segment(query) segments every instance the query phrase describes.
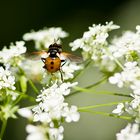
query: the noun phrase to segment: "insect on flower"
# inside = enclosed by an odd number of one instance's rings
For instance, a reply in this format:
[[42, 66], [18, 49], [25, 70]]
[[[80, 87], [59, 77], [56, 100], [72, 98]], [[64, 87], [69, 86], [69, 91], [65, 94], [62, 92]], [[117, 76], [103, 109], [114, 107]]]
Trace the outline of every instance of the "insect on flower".
[[41, 54], [39, 55], [47, 54], [47, 56], [46, 57], [42, 57], [41, 60], [42, 60], [44, 64], [43, 68], [45, 69], [52, 74], [58, 71], [59, 71], [61, 75], [61, 79], [63, 82], [63, 77], [62, 72], [63, 72], [61, 68], [63, 67], [61, 66], [64, 66], [68, 59], [69, 60], [72, 62], [74, 62], [78, 63], [82, 62], [82, 57], [77, 56], [69, 53], [63, 52], [62, 51], [62, 46], [60, 44], [54, 43], [50, 45], [48, 51], [44, 51], [32, 52], [35, 54]]

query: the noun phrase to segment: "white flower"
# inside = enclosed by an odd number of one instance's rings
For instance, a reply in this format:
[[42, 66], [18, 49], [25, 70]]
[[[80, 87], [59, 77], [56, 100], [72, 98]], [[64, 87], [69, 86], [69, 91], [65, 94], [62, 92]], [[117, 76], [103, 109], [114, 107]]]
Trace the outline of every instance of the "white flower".
[[109, 47], [110, 52], [112, 53], [114, 57], [119, 58], [125, 56], [123, 57], [127, 57], [128, 60], [132, 60], [135, 59], [136, 55], [137, 57], [137, 53], [140, 53], [140, 35], [138, 26], [136, 27], [137, 31], [136, 33], [130, 31], [126, 31], [121, 37], [117, 38], [115, 38], [112, 42], [112, 43]]
[[124, 111], [124, 104], [122, 103], [120, 103], [116, 106], [118, 107], [111, 112], [119, 115], [121, 115]]
[[109, 78], [109, 82], [112, 84], [117, 84], [117, 86], [121, 88], [122, 86], [123, 88], [123, 81], [120, 73], [115, 73], [114, 76], [113, 76]]
[[76, 106], [71, 106], [70, 108], [66, 107], [65, 106], [63, 115], [65, 118], [66, 122], [70, 123], [70, 122], [74, 121], [75, 122], [79, 121], [80, 117], [80, 114], [76, 111], [78, 110]]
[[130, 95], [134, 98], [133, 99], [131, 102], [126, 102], [125, 105], [124, 109], [125, 111], [126, 112], [134, 118], [135, 118], [135, 122], [138, 123], [140, 123], [140, 108], [139, 110], [140, 106], [140, 96], [137, 95], [133, 93], [133, 94]]
[[25, 118], [32, 119], [33, 117], [33, 115], [31, 110], [27, 108], [22, 108], [18, 110], [18, 114]]
[[74, 106], [73, 106], [69, 108], [67, 103], [64, 102], [64, 95], [68, 95], [70, 93], [70, 89], [68, 89], [76, 84], [76, 83], [63, 83], [59, 86], [56, 84], [54, 84], [50, 87], [41, 91], [42, 93], [37, 97], [36, 101], [39, 102], [38, 106], [36, 106], [33, 110], [35, 116], [34, 117], [34, 121], [39, 121], [43, 122], [52, 123], [54, 119], [55, 120], [61, 120], [62, 117], [67, 118], [69, 117], [69, 120], [72, 121], [78, 121], [79, 119], [79, 113], [77, 112], [77, 108]]
[[133, 94], [130, 95], [135, 99], [132, 100], [130, 104], [131, 104], [132, 108], [135, 109], [138, 107], [139, 107], [140, 103], [140, 96]]
[[106, 54], [104, 54], [103, 56], [102, 54], [101, 61], [98, 62], [94, 64], [99, 67], [101, 71], [106, 72], [113, 72], [116, 68], [117, 66], [115, 62], [111, 57]]
[[133, 91], [134, 94], [139, 95], [140, 95], [140, 81], [139, 80], [135, 80], [131, 86], [130, 87]]
[[91, 27], [89, 27], [89, 31], [88, 31], [84, 33], [82, 38], [78, 39], [71, 43], [70, 42], [70, 46], [71, 46], [73, 51], [79, 48], [80, 48], [84, 51], [82, 52], [84, 59], [86, 59], [90, 58], [93, 59], [95, 61], [99, 60], [104, 53], [104, 47], [107, 46], [107, 42], [106, 38], [107, 39], [109, 35], [108, 36], [108, 32], [112, 30], [117, 29], [120, 27], [118, 26], [113, 24], [113, 22], [109, 22], [111, 23], [106, 23], [106, 25], [95, 25], [95, 24]]
[[9, 89], [15, 90], [15, 85], [14, 87], [15, 81], [15, 77], [11, 75], [11, 71], [7, 70], [9, 69], [9, 65], [8, 67], [7, 64], [5, 69], [2, 67], [0, 67], [0, 89], [8, 88]]
[[68, 88], [76, 86], [78, 83], [79, 82], [76, 82], [72, 83], [68, 82], [66, 83], [62, 83], [58, 89], [58, 92], [63, 94], [65, 96], [70, 94], [70, 89]]
[[48, 140], [47, 135], [47, 128], [44, 128], [41, 126], [27, 125], [26, 128], [26, 130], [29, 134], [26, 139], [27, 140]]
[[50, 128], [49, 131], [49, 140], [63, 140], [63, 134], [64, 130], [63, 126], [58, 127], [60, 128]]
[[42, 30], [40, 30], [36, 32], [32, 31], [31, 33], [26, 33], [23, 37], [23, 39], [27, 41], [31, 40], [35, 41], [35, 45], [36, 49], [48, 49], [49, 46], [53, 43], [57, 41], [57, 43], [60, 43], [60, 39], [59, 41], [58, 39], [67, 37], [68, 36], [68, 32], [67, 34], [66, 32], [61, 29], [63, 28], [57, 27], [58, 28], [53, 27], [51, 28], [46, 28]]
[[120, 133], [116, 134], [117, 138], [117, 140], [140, 140], [139, 126], [140, 125], [135, 123], [133, 124], [129, 124], [125, 127], [127, 128], [122, 129]]
[[18, 93], [13, 90], [8, 90], [7, 89], [6, 94], [11, 96], [13, 101], [16, 100], [19, 95], [19, 93]]
[[120, 88], [124, 86], [125, 84], [125, 86], [129, 86], [134, 92], [135, 94], [139, 94], [140, 96], [140, 91], [139, 87], [140, 83], [139, 81], [140, 73], [140, 69], [137, 65], [137, 62], [133, 61], [135, 62], [128, 62], [123, 65], [125, 66], [123, 71], [119, 73], [115, 73], [113, 77], [112, 75], [109, 79], [109, 82], [112, 84], [118, 84], [116, 85]]
[[[16, 63], [12, 61], [14, 59], [12, 58], [19, 57], [22, 53], [23, 55], [26, 51], [26, 47], [24, 46], [25, 42], [23, 41], [18, 41], [17, 40], [16, 45], [12, 44], [10, 45], [9, 49], [5, 47], [1, 50], [3, 51], [0, 51], [0, 62], [5, 64], [6, 63], [11, 63], [9, 64], [14, 63]], [[17, 63], [17, 61], [15, 62]]]
[[83, 68], [82, 65], [78, 65], [75, 63], [70, 62], [69, 64], [69, 62], [67, 63], [62, 67], [63, 75], [63, 79], [66, 80], [73, 78], [74, 78], [74, 72], [79, 70]]
[[140, 25], [137, 25], [136, 28], [138, 34], [140, 34]]
[[[61, 116], [61, 114], [62, 110], [65, 105], [64, 101], [64, 97], [63, 96], [58, 94], [58, 95], [54, 93], [53, 93], [51, 94], [45, 98], [45, 97], [46, 96], [42, 97], [42, 103], [39, 104], [40, 107], [42, 111], [40, 115], [39, 113], [38, 116], [40, 120], [40, 121], [44, 121], [45, 123], [45, 118], [47, 122], [54, 120], [52, 119], [60, 120]], [[33, 111], [35, 111], [34, 108]]]
[[21, 68], [22, 66], [22, 68], [26, 74], [28, 78], [33, 80], [36, 81], [40, 81], [42, 78], [44, 73], [46, 73], [44, 69], [43, 68], [43, 62], [42, 64], [41, 60], [34, 60], [26, 59], [26, 61], [23, 61], [20, 66]]
[[63, 126], [59, 126], [58, 128], [51, 128], [50, 126], [50, 128], [46, 125], [40, 125], [36, 126], [32, 125], [27, 125], [26, 128], [26, 130], [29, 135], [27, 136], [26, 140], [63, 140], [63, 134], [64, 130]]

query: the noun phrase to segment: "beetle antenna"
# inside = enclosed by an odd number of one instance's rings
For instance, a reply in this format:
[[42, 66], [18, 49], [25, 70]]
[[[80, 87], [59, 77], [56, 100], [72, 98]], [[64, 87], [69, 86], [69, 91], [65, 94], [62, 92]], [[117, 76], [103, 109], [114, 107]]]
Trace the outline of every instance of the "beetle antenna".
[[58, 44], [56, 43], [59, 42], [60, 42], [60, 38], [54, 38], [54, 43]]

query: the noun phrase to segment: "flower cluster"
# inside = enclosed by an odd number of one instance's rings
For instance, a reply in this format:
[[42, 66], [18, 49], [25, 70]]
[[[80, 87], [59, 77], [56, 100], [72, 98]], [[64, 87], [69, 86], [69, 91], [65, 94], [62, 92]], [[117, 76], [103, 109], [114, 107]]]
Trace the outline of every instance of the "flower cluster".
[[112, 30], [117, 29], [120, 27], [118, 26], [113, 24], [113, 22], [109, 22], [111, 23], [106, 23], [106, 25], [99, 25], [101, 24], [97, 25], [93, 24], [93, 26], [91, 27], [89, 27], [89, 31], [85, 32], [84, 33], [82, 38], [78, 39], [71, 43], [70, 42], [70, 46], [71, 46], [73, 51], [79, 48], [81, 48], [83, 51], [82, 52], [84, 59], [86, 59], [90, 58], [95, 61], [99, 61], [100, 60], [102, 55], [103, 55], [105, 51], [104, 47], [106, 47], [108, 43], [106, 39], [107, 39], [109, 35], [108, 36], [108, 32]]
[[70, 108], [68, 105], [68, 103], [64, 102], [65, 100], [64, 96], [69, 95], [70, 93], [70, 87], [72, 87], [78, 83], [63, 83], [60, 85], [54, 84], [50, 87], [42, 90], [40, 96], [39, 94], [36, 100], [38, 103], [39, 101], [38, 105], [33, 108], [32, 111], [28, 109], [24, 108], [19, 110], [18, 113], [22, 116], [29, 119], [29, 120], [33, 120], [33, 122], [40, 122], [40, 125], [35, 126], [33, 125], [28, 125], [26, 130], [29, 134], [27, 138], [27, 140], [31, 140], [33, 139], [38, 140], [42, 139], [43, 140], [62, 140], [63, 138], [63, 134], [64, 128], [61, 126], [63, 121], [65, 121], [69, 123], [73, 121], [73, 122], [77, 122], [79, 120], [80, 116], [80, 115], [76, 106], [72, 105]]
[[120, 88], [124, 86], [128, 86], [133, 90], [134, 94], [140, 95], [140, 91], [139, 87], [140, 81], [139, 82], [140, 72], [140, 68], [137, 63], [136, 61], [132, 62], [128, 62], [124, 64], [124, 68], [122, 72], [118, 73], [115, 73], [113, 77], [112, 75], [109, 79], [109, 82], [113, 84], [118, 84], [116, 85]]
[[136, 33], [129, 31], [125, 32], [122, 36], [113, 40], [111, 45], [109, 47], [109, 51], [115, 59], [120, 63], [122, 69], [123, 70], [116, 73], [112, 76], [109, 78], [109, 82], [116, 85], [120, 88], [125, 87], [129, 88], [131, 91], [130, 97], [131, 96], [132, 97], [131, 100], [124, 103], [122, 103], [118, 104], [117, 108], [112, 111], [114, 113], [118, 115], [120, 115], [124, 113], [128, 113], [129, 115], [135, 119], [135, 123], [139, 123], [137, 124], [129, 125], [123, 130], [122, 130], [120, 134], [117, 134], [117, 139], [120, 140], [125, 140], [140, 139], [139, 131], [140, 115], [139, 106], [140, 108], [140, 78], [139, 80], [140, 74], [139, 58], [140, 52], [140, 48], [139, 50], [140, 44], [140, 26], [137, 26], [136, 29], [137, 30]]
[[125, 127], [127, 128], [122, 129], [120, 133], [117, 133], [116, 137], [117, 135], [117, 140], [140, 140], [139, 125], [135, 123], [133, 124], [129, 124]]
[[126, 59], [128, 61], [134, 61], [138, 59], [138, 55], [140, 54], [140, 27], [138, 26], [136, 26], [136, 31], [137, 29], [136, 33], [132, 32], [133, 31], [128, 31], [124, 32], [122, 36], [114, 39], [109, 47], [109, 50], [115, 58], [122, 58], [122, 57]]
[[4, 69], [1, 65], [0, 70], [0, 85], [1, 95], [0, 96], [1, 98], [5, 96], [6, 93], [7, 96], [11, 96], [11, 99], [14, 100], [17, 98], [18, 94], [18, 93], [15, 92], [16, 87], [15, 86], [15, 77], [14, 77], [9, 69], [9, 67], [7, 64]]
[[[108, 32], [112, 30], [117, 29], [120, 27], [116, 25], [115, 25], [111, 22], [104, 25], [93, 25], [93, 27], [89, 27], [89, 31], [88, 31], [84, 33], [82, 38], [76, 40], [69, 44], [71, 45], [73, 51], [79, 48], [83, 49], [82, 50], [82, 53], [85, 60], [89, 59], [94, 61], [94, 66], [98, 66], [101, 71], [104, 72], [111, 72], [113, 76], [108, 75], [109, 77], [109, 82], [112, 84], [116, 85], [120, 88], [125, 87], [129, 88], [131, 91], [130, 97], [131, 95], [132, 100], [128, 101], [127, 102], [118, 104], [117, 108], [113, 110], [113, 113], [120, 115], [125, 112], [126, 112], [135, 119], [135, 122], [138, 123], [140, 122], [140, 110], [139, 112], [140, 104], [140, 68], [139, 64], [140, 46], [140, 26], [136, 26], [136, 32], [127, 31], [120, 37], [116, 37], [116, 38], [112, 40], [110, 44], [108, 43], [107, 39], [109, 35]], [[131, 134], [127, 136], [119, 134], [117, 136], [118, 140], [123, 139], [132, 139]], [[130, 125], [126, 128], [131, 129]], [[139, 135], [138, 135], [138, 139], [140, 139]], [[137, 132], [138, 134], [138, 129], [137, 128]], [[122, 133], [124, 132], [122, 129]]]
[[[89, 62], [94, 62], [94, 66], [100, 68], [100, 73], [104, 75], [103, 79], [120, 88], [126, 87], [131, 93], [124, 96], [130, 97], [127, 101], [120, 102], [112, 112], [118, 115], [111, 115], [113, 116], [131, 120], [134, 122], [127, 125], [126, 128], [116, 135], [117, 140], [140, 140], [140, 90], [140, 65], [139, 61], [140, 51], [140, 26], [136, 26], [136, 32], [128, 31], [124, 32], [121, 37], [117, 37], [108, 43], [109, 32], [120, 27], [110, 22], [104, 25], [93, 25], [88, 31], [84, 32], [83, 37], [70, 43], [73, 52], [79, 48], [82, 50], [83, 59], [87, 61], [79, 65], [66, 58], [62, 54], [62, 53], [56, 55], [62, 60], [68, 60], [62, 63], [60, 68], [56, 73], [52, 73], [42, 68], [43, 64], [41, 60], [37, 61], [26, 59], [26, 61], [22, 61], [25, 57], [21, 56], [26, 52], [25, 42], [21, 41], [11, 44], [9, 48], [4, 47], [0, 52], [0, 61], [3, 65], [0, 69], [0, 100], [2, 104], [0, 107], [0, 120], [4, 121], [11, 117], [16, 118], [15, 113], [17, 109], [19, 114], [29, 120], [30, 124], [27, 125], [26, 130], [28, 134], [26, 140], [63, 140], [63, 133], [64, 131], [63, 122], [69, 123], [72, 122], [76, 122], [80, 119], [80, 115], [78, 111], [82, 110], [88, 112], [89, 106], [78, 109], [78, 107], [74, 105], [69, 105], [64, 98], [69, 95], [73, 86], [77, 85], [77, 82], [73, 83], [68, 82], [77, 79], [73, 72], [80, 70], [85, 66], [93, 64]], [[56, 28], [52, 27], [37, 31], [38, 32], [32, 31], [24, 35], [23, 38], [26, 41], [34, 40], [35, 44], [35, 48], [38, 50], [48, 50], [48, 47], [53, 43], [61, 43], [61, 39], [66, 37], [69, 35], [60, 28]], [[36, 99], [26, 94], [28, 83], [37, 94], [38, 90], [32, 81], [27, 78], [32, 79], [36, 81], [40, 81], [42, 88]], [[26, 98], [36, 103], [36, 105], [27, 107], [18, 110], [17, 105], [22, 98]], [[87, 91], [91, 88], [100, 84], [104, 80], [101, 80], [92, 86], [90, 85], [85, 88], [76, 88], [76, 90]], [[45, 53], [40, 57], [47, 58], [49, 53]], [[120, 94], [109, 92], [110, 94], [123, 96], [124, 94], [118, 93]], [[90, 106], [90, 108], [100, 107], [100, 105], [94, 106]], [[128, 116], [121, 116], [124, 112]], [[101, 105], [112, 105], [112, 103]], [[109, 114], [103, 112], [103, 114]]]
[[69, 83], [64, 83], [59, 86], [56, 84], [54, 84], [50, 87], [41, 91], [43, 93], [39, 95], [36, 100], [37, 100], [38, 103], [39, 101], [39, 105], [34, 108], [33, 109], [34, 114], [35, 112], [34, 121], [38, 121], [50, 123], [53, 123], [54, 119], [55, 121], [58, 120], [58, 121], [60, 120], [64, 117], [66, 122], [77, 121], [79, 120], [79, 113], [77, 111], [77, 107], [75, 106], [68, 107], [68, 103], [65, 103], [64, 100], [64, 96], [69, 94], [70, 93], [70, 89], [68, 89], [76, 84], [76, 83], [71, 84]]
[[[6, 64], [5, 68], [1, 66], [0, 69], [0, 104], [1, 102], [0, 109], [0, 119], [1, 121], [6, 120], [9, 118], [16, 118], [15, 114], [16, 110], [17, 112], [18, 106], [12, 106], [12, 102], [14, 102], [17, 98], [20, 95], [14, 90], [16, 89], [15, 84], [15, 77], [14, 77], [9, 69], [9, 66], [7, 65]], [[9, 100], [10, 104], [4, 104], [3, 106], [3, 102], [8, 102]]]
[[4, 64], [8, 64], [7, 63], [11, 65], [20, 65], [22, 57], [21, 58], [21, 54], [24, 54], [26, 51], [26, 47], [24, 46], [25, 42], [23, 41], [19, 41], [14, 45], [15, 44], [11, 44], [9, 48], [4, 47], [0, 52], [0, 62]]
[[62, 140], [63, 138], [63, 133], [64, 129], [63, 126], [61, 126], [57, 128], [50, 128], [44, 125], [45, 126], [41, 125], [37, 126], [29, 124], [28, 126], [27, 124], [26, 130], [29, 134], [26, 139], [27, 140]]
[[48, 130], [46, 126], [46, 128], [42, 126], [35, 126], [30, 124], [26, 126], [26, 130], [29, 134], [26, 139], [27, 140], [48, 140], [47, 136], [46, 135]]
[[53, 27], [51, 28], [46, 28], [42, 30], [36, 31], [38, 32], [32, 31], [30, 32], [32, 33], [26, 33], [23, 37], [24, 40], [27, 41], [32, 40], [36, 43], [35, 44], [36, 49], [40, 50], [44, 49], [48, 49], [48, 48], [51, 44], [55, 42], [60, 43], [60, 39], [63, 38], [67, 37], [68, 36], [68, 32], [67, 34], [66, 32], [61, 29], [63, 28], [57, 27], [58, 28]]
[[125, 112], [126, 112], [134, 117], [136, 122], [140, 122], [140, 114], [139, 110], [140, 102], [140, 79], [139, 81], [140, 73], [140, 67], [139, 67], [137, 62], [133, 61], [135, 62], [129, 62], [125, 63], [125, 66], [123, 71], [119, 73], [115, 73], [114, 76], [113, 76], [109, 78], [109, 82], [112, 84], [116, 84], [119, 88], [125, 87], [129, 87], [132, 91], [132, 94], [129, 94], [132, 96], [133, 100], [129, 102], [119, 104], [115, 110], [113, 110], [113, 113], [120, 115]]
[[0, 67], [0, 89], [4, 89], [7, 88], [13, 90], [15, 90], [15, 85], [14, 87], [15, 81], [15, 77], [11, 75], [11, 71], [9, 71], [9, 67], [7, 65], [5, 69], [2, 67]]
[[45, 72], [43, 68], [43, 63], [42, 62], [39, 58], [39, 60], [35, 60], [29, 59], [26, 58], [26, 61], [23, 61], [21, 64], [22, 69], [23, 69], [26, 74], [28, 78], [34, 81], [38, 81], [42, 80], [43, 74], [46, 74], [46, 70]]

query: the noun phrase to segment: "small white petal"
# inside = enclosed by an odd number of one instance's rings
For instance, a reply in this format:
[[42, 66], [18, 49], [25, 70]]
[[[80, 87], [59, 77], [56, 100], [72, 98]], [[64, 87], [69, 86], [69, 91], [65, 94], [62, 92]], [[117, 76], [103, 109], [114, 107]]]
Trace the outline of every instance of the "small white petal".
[[21, 108], [23, 109], [19, 109], [18, 112], [22, 117], [28, 118], [32, 118], [33, 116], [33, 115], [30, 109], [26, 108]]

